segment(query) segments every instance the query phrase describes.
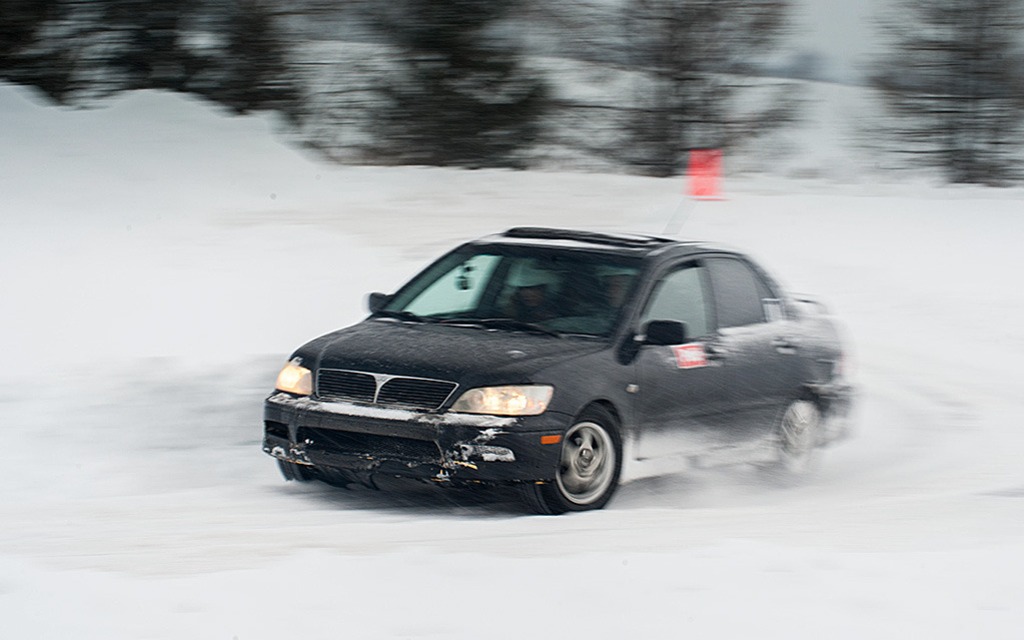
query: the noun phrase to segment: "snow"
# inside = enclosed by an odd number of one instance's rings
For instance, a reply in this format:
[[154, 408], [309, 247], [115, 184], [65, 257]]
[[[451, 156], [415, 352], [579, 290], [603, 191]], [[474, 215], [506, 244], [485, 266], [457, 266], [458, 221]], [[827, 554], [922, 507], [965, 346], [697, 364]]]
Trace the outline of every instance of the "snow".
[[[1018, 638], [1024, 625], [1024, 488], [1021, 374], [1024, 316], [1022, 191], [942, 186], [858, 168], [834, 148], [805, 150], [819, 165], [813, 177], [782, 165], [772, 174], [728, 176], [723, 202], [681, 202], [683, 182], [611, 175], [328, 166], [288, 146], [271, 117], [235, 118], [184, 96], [145, 91], [119, 97], [107, 108], [89, 111], [43, 107], [26, 90], [0, 84], [0, 351], [0, 419], [8, 451], [0, 499], [0, 612], [4, 637], [33, 638], [516, 638], [587, 634], [599, 637]], [[456, 241], [519, 225], [558, 225], [621, 232], [662, 232], [678, 208], [685, 236], [743, 247], [797, 291], [817, 295], [842, 319], [861, 396], [855, 437], [827, 451], [814, 479], [797, 487], [772, 484], [754, 469], [693, 469], [628, 483], [604, 511], [556, 518], [523, 515], [512, 496], [403, 486], [384, 493], [285, 483], [260, 447], [262, 406], [279, 368], [299, 343], [363, 317], [366, 292], [388, 291]], [[814, 85], [817, 118], [849, 118], [849, 89]], [[841, 136], [804, 136], [799, 144], [838, 144]]]

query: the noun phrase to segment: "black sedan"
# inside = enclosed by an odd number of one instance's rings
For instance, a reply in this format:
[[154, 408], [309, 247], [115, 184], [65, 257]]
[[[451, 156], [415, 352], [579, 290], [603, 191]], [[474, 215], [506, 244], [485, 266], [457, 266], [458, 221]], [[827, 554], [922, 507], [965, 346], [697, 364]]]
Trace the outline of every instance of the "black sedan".
[[659, 237], [522, 227], [464, 244], [443, 256], [392, 295], [370, 294], [370, 317], [353, 326], [330, 333], [299, 347], [279, 374], [275, 391], [264, 403], [264, 451], [277, 459], [285, 479], [369, 484], [381, 476], [416, 478], [441, 485], [511, 484], [519, 487], [528, 505], [540, 514], [599, 509], [609, 501], [625, 473], [640, 475], [645, 468], [681, 468], [689, 460], [747, 460], [799, 472], [820, 447], [844, 435], [852, 394], [843, 374], [843, 353], [836, 329], [820, 304], [787, 296], [767, 273], [746, 256], [727, 249]]

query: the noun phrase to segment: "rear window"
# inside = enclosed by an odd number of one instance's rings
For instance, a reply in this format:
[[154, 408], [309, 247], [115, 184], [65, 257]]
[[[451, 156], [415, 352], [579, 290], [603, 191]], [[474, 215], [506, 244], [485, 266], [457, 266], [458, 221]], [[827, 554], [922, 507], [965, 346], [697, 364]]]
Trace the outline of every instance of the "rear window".
[[773, 297], [768, 287], [753, 269], [742, 260], [730, 258], [711, 258], [704, 261], [708, 269], [714, 293], [715, 309], [719, 328], [742, 326], [766, 322], [764, 301]]

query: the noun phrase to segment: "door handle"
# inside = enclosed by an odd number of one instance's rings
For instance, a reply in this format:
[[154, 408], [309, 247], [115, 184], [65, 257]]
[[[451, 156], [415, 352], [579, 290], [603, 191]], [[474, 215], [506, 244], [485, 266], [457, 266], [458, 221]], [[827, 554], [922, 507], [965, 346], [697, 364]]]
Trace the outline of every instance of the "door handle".
[[791, 338], [783, 336], [781, 336], [772, 340], [772, 345], [779, 353], [786, 354], [790, 354], [795, 353], [799, 345], [797, 341]]
[[706, 356], [708, 360], [722, 360], [727, 356], [728, 352], [721, 344], [705, 344], [704, 349]]

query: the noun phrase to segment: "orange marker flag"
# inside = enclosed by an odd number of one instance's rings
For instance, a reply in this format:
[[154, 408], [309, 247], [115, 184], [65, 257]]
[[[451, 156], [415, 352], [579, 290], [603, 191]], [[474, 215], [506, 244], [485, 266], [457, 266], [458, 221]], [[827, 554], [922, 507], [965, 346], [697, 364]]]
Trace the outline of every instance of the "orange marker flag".
[[687, 171], [688, 181], [688, 194], [695, 199], [721, 199], [719, 187], [722, 165], [722, 149], [694, 149], [690, 151]]

